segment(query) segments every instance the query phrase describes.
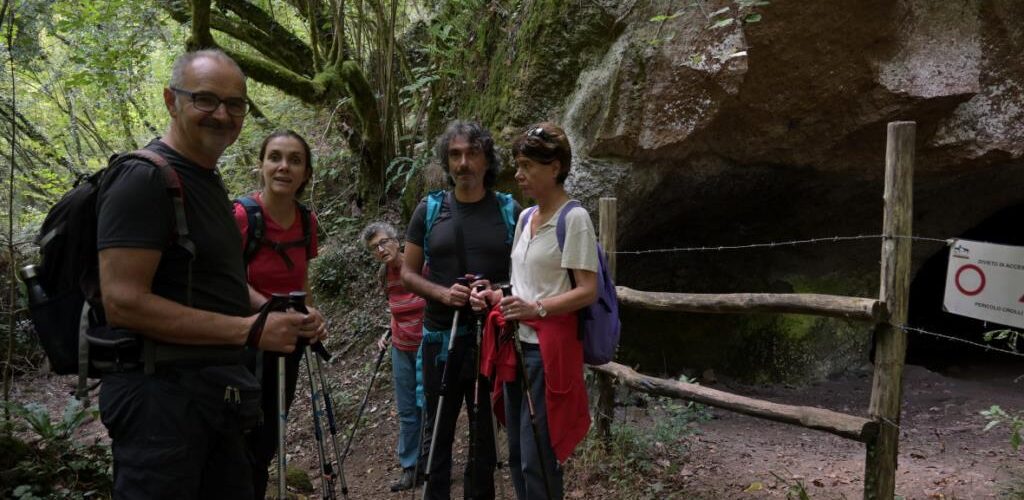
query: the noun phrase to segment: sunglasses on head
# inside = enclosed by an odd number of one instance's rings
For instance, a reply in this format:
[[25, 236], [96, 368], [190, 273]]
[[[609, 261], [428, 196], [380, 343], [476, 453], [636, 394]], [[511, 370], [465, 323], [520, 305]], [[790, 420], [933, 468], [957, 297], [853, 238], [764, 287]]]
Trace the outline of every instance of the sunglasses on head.
[[536, 127], [526, 132], [527, 137], [535, 137], [545, 141], [553, 141], [554, 139], [551, 134], [546, 131], [541, 127]]

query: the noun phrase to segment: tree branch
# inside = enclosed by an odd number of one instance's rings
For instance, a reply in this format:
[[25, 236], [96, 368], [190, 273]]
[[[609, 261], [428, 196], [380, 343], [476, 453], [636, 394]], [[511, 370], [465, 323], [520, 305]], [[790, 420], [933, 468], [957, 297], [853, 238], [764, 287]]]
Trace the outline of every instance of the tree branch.
[[217, 46], [210, 32], [210, 0], [192, 0], [191, 23], [191, 34], [189, 39], [186, 43], [187, 49], [191, 51], [207, 48], [212, 48]]
[[236, 23], [226, 17], [214, 15], [212, 20], [214, 28], [247, 43], [262, 53], [274, 58], [276, 62], [285, 66], [297, 73], [309, 76], [314, 74], [312, 61], [314, 57], [309, 46], [260, 8], [245, 0], [216, 0], [219, 6], [237, 15], [244, 22]]
[[[262, 23], [249, 21], [249, 17], [257, 18], [257, 16], [248, 10], [238, 7], [244, 16], [232, 8], [231, 10], [243, 18], [243, 23], [216, 12], [210, 12], [209, 26], [250, 46], [269, 59], [295, 73], [309, 77], [313, 76], [310, 50], [304, 43], [271, 19], [269, 25], [263, 23], [264, 29], [269, 30], [272, 34], [258, 28]], [[192, 23], [192, 14], [179, 3], [172, 0], [162, 2], [161, 7], [176, 21], [182, 24]], [[219, 2], [220, 6], [229, 7], [224, 4], [234, 2]], [[193, 50], [193, 45], [188, 45], [189, 50]], [[284, 38], [284, 44], [277, 36]]]
[[329, 7], [319, 0], [286, 0], [286, 2], [294, 8], [299, 16], [305, 21], [315, 23], [318, 32], [317, 43], [323, 47], [330, 47], [332, 40], [333, 30], [325, 30], [324, 27], [331, 25], [333, 19], [332, 15], [329, 11]]
[[295, 73], [286, 68], [264, 59], [227, 49], [222, 49], [238, 63], [248, 77], [265, 84], [273, 86], [288, 94], [296, 97], [304, 102], [312, 104], [321, 101], [328, 88], [324, 81], [329, 80], [322, 74], [311, 79]]

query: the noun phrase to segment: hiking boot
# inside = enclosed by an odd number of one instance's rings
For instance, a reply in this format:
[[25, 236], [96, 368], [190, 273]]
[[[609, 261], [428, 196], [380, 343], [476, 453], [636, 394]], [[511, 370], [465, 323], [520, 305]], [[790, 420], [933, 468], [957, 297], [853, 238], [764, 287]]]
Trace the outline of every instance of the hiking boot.
[[411, 468], [404, 468], [400, 477], [395, 482], [390, 485], [390, 491], [395, 492], [406, 490], [413, 488], [415, 476], [416, 476], [414, 468], [410, 467]]

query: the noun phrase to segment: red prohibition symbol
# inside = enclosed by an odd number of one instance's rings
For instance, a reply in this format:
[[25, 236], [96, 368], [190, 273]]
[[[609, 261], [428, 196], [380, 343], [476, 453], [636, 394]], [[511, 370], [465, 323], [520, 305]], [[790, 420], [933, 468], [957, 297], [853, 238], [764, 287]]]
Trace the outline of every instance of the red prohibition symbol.
[[[979, 294], [984, 288], [986, 284], [986, 278], [982, 269], [975, 265], [971, 264], [961, 266], [957, 271], [955, 277], [955, 285], [960, 292], [967, 296], [973, 296]], [[980, 279], [980, 282], [975, 289], [971, 290], [965, 289], [961, 284], [961, 276], [966, 270], [971, 270], [975, 271]]]

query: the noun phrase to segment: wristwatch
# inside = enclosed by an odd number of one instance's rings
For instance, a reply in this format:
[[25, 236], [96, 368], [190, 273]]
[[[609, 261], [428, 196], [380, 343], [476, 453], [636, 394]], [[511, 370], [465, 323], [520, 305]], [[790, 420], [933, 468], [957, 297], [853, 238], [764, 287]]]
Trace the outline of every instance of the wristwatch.
[[536, 304], [538, 316], [542, 319], [546, 317], [548, 313], [540, 301], [541, 300], [538, 300], [534, 303]]

